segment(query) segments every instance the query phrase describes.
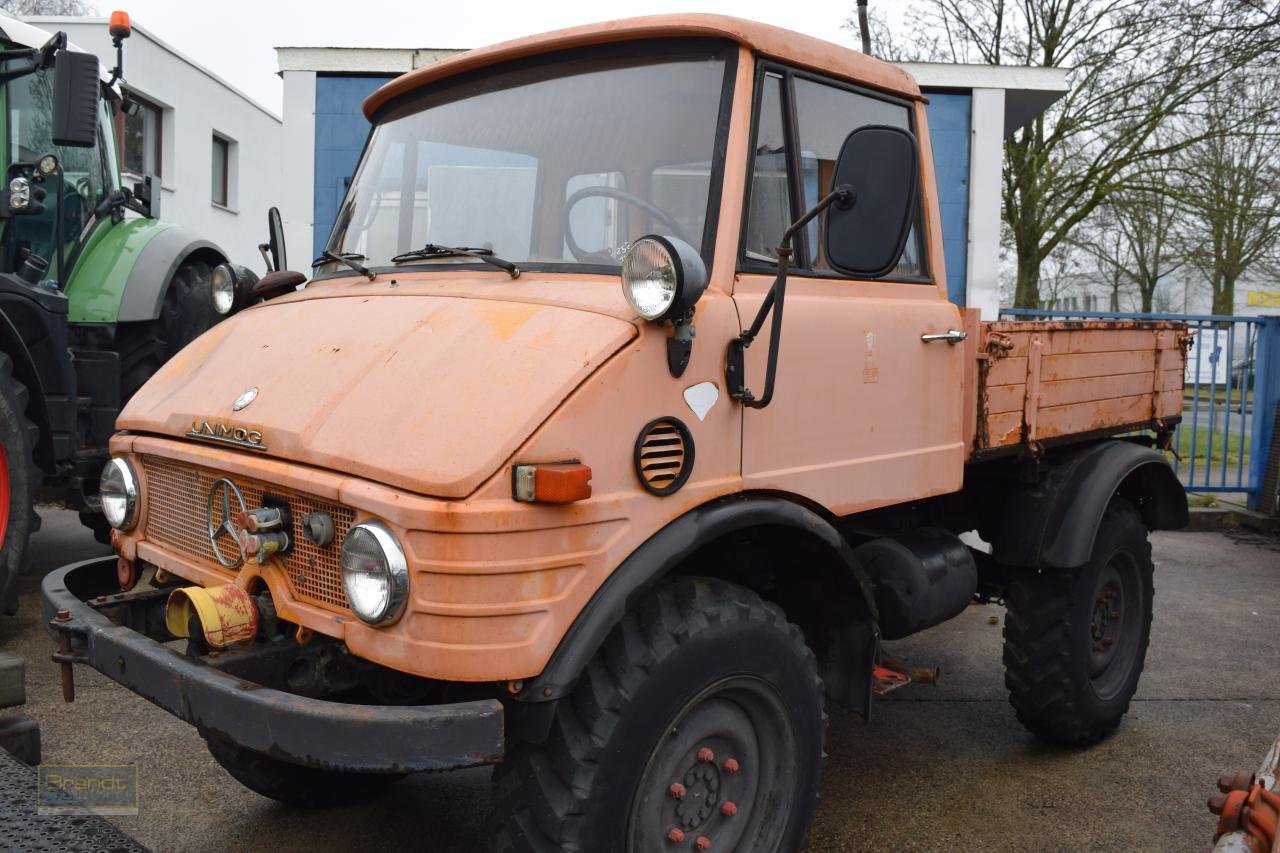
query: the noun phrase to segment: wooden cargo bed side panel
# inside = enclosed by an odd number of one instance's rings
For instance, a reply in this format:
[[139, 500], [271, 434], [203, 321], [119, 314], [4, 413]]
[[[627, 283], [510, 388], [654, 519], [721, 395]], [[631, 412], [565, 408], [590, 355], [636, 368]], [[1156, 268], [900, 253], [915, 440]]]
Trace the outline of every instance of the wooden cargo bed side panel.
[[1113, 428], [1127, 427], [1181, 414], [1184, 359], [1179, 325], [1167, 323], [1125, 323], [1114, 326], [1094, 323], [986, 323], [986, 332], [995, 333], [1003, 344], [986, 360], [980, 416], [985, 418], [985, 430], [976, 428], [980, 443], [975, 448], [986, 449]]

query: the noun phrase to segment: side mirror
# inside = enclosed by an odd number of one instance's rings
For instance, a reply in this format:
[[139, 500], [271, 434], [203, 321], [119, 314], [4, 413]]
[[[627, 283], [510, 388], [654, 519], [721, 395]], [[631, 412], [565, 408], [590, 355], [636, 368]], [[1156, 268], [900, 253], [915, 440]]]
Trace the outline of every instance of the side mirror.
[[269, 272], [282, 271], [288, 269], [284, 233], [280, 213], [277, 207], [270, 207], [268, 214], [268, 226], [269, 238], [265, 246], [268, 256]]
[[[892, 271], [900, 260], [913, 223], [918, 183], [918, 161], [915, 136], [908, 131], [888, 126], [868, 125], [849, 133], [836, 160], [830, 192], [788, 227], [775, 251], [778, 260], [776, 278], [750, 326], [729, 343], [726, 361], [726, 384], [731, 398], [750, 408], [766, 408], [771, 402], [774, 390], [792, 238], [814, 218], [827, 211], [824, 247], [829, 264], [843, 274], [859, 277], [880, 277]], [[759, 397], [747, 388], [745, 374], [745, 350], [752, 344], [772, 311], [772, 320], [764, 388]]]
[[96, 55], [65, 50], [57, 52], [54, 63], [54, 77], [51, 138], [55, 145], [83, 148], [91, 148], [97, 144], [99, 127], [99, 63]]
[[824, 244], [827, 259], [833, 268], [850, 276], [875, 278], [891, 272], [901, 259], [914, 219], [919, 177], [917, 146], [914, 135], [905, 129], [868, 124], [851, 132], [843, 144], [836, 163], [831, 186], [849, 186], [853, 191], [852, 199], [836, 201], [828, 208]]

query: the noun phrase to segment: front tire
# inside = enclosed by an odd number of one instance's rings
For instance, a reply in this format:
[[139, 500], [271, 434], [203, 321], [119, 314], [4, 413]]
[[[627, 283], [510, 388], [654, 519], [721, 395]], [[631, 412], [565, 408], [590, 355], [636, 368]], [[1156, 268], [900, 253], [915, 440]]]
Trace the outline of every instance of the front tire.
[[1153, 568], [1145, 524], [1132, 504], [1118, 496], [1110, 502], [1100, 524], [1089, 563], [1078, 569], [1016, 575], [1008, 589], [1004, 655], [1005, 680], [1018, 720], [1036, 736], [1055, 742], [1082, 747], [1102, 739], [1116, 729], [1128, 709], [1143, 669], [1152, 619]]
[[286, 762], [237, 745], [217, 735], [201, 730], [211, 755], [235, 780], [256, 793], [285, 804], [301, 808], [322, 808], [366, 800], [382, 792], [388, 785], [402, 778], [404, 774], [376, 774], [323, 770]]
[[819, 794], [826, 723], [822, 685], [813, 655], [796, 626], [788, 623], [781, 610], [742, 587], [716, 580], [683, 578], [664, 584], [624, 618], [589, 665], [571, 695], [561, 701], [545, 744], [511, 744], [504, 762], [495, 771], [493, 849], [500, 851], [564, 850], [649, 852], [696, 848], [704, 837], [714, 850], [793, 851], [802, 848]]

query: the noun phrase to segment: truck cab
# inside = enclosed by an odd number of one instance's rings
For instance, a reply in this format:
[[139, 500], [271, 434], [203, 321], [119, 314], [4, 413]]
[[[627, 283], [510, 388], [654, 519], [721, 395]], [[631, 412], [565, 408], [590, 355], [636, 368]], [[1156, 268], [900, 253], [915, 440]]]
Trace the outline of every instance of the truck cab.
[[[880, 644], [942, 623], [976, 600], [1009, 602], [1010, 697], [1027, 727], [1049, 739], [1084, 745], [1115, 730], [1134, 691], [1147, 643], [1152, 596], [1147, 530], [1186, 523], [1185, 496], [1160, 450], [1181, 410], [1168, 389], [1185, 356], [1177, 326], [991, 325], [948, 301], [924, 99], [909, 74], [867, 56], [777, 28], [711, 15], [635, 19], [547, 34], [468, 52], [393, 79], [364, 103], [373, 129], [322, 256], [302, 290], [282, 288], [191, 343], [138, 392], [118, 420], [101, 491], [118, 558], [63, 568], [43, 588], [69, 686], [72, 663], [87, 663], [195, 725], [230, 775], [264, 795], [311, 806], [371, 793], [404, 772], [495, 763], [495, 849], [799, 849], [818, 797], [826, 697], [869, 715], [873, 696], [920, 676], [886, 656]], [[1077, 354], [1132, 366], [1123, 389], [1096, 380]], [[185, 659], [158, 643], [186, 637]]]

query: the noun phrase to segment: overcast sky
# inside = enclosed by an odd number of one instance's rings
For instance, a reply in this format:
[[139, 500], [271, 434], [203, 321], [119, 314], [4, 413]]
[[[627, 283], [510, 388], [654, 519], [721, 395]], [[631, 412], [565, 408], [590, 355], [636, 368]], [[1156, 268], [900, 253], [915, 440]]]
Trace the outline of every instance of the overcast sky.
[[[212, 3], [195, 0], [113, 0], [93, 0], [104, 17], [112, 8], [125, 8], [134, 21], [279, 114], [282, 90], [274, 50], [275, 46], [319, 46], [469, 48], [572, 25], [649, 14], [696, 11], [729, 14], [782, 26], [856, 48], [857, 35], [841, 25], [856, 12], [856, 0], [645, 0], [641, 3], [612, 0], [533, 2], [526, 0], [473, 0], [469, 2], [395, 2], [391, 0], [218, 0]], [[904, 0], [871, 0], [871, 4], [892, 17]]]

